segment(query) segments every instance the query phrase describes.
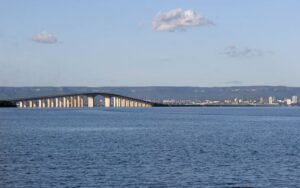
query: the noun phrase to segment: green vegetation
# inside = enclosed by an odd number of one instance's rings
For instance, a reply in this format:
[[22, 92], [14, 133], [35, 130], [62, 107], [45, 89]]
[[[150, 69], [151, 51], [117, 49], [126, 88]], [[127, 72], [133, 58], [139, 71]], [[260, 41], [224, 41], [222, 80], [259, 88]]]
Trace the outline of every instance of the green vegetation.
[[11, 101], [1, 100], [0, 101], [0, 107], [16, 107], [16, 103]]

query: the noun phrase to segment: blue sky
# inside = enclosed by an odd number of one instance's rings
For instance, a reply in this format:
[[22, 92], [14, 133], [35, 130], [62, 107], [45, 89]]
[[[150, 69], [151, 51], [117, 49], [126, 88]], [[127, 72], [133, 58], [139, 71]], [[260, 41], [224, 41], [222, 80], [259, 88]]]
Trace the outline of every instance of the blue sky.
[[249, 1], [223, 0], [172, 0], [118, 1], [114, 0], [106, 1], [90, 0], [38, 1], [28, 0], [24, 1], [0, 0], [0, 86], [178, 86], [220, 86], [243, 85], [277, 85], [300, 86], [300, 34], [299, 14], [300, 0], [253, 0]]

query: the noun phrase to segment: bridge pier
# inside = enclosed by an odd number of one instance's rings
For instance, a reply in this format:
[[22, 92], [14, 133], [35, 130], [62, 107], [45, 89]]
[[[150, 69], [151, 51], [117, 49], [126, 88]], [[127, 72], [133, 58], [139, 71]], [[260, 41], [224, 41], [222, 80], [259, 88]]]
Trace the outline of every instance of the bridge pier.
[[84, 103], [83, 96], [80, 96], [80, 107], [83, 108], [84, 107]]
[[94, 106], [94, 96], [87, 96], [88, 107], [91, 108], [95, 107]]
[[23, 101], [19, 101], [19, 108], [23, 108]]
[[117, 107], [121, 107], [121, 100], [118, 96], [117, 101]]
[[42, 108], [45, 108], [46, 106], [46, 104], [45, 99], [42, 99]]
[[29, 108], [32, 108], [33, 106], [33, 101], [31, 100], [28, 101], [29, 105]]
[[66, 97], [63, 97], [62, 100], [62, 108], [66, 108], [67, 104], [67, 100]]
[[76, 108], [77, 108], [77, 99], [75, 95], [73, 98], [73, 107]]
[[54, 108], [54, 99], [52, 98], [50, 98], [50, 108]]
[[107, 108], [111, 107], [111, 100], [109, 96], [105, 96], [104, 99], [104, 106]]
[[55, 98], [54, 101], [55, 99], [55, 108], [59, 108], [59, 98]]

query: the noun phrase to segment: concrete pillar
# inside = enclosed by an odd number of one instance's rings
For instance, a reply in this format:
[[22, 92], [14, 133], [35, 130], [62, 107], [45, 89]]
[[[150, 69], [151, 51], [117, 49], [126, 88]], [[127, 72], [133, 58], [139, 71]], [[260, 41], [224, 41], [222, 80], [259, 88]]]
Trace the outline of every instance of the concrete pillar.
[[128, 106], [133, 107], [134, 105], [133, 104], [133, 100], [130, 100], [130, 105]]
[[34, 100], [33, 103], [33, 108], [36, 108], [37, 107], [36, 102], [38, 101]]
[[23, 101], [19, 101], [19, 108], [23, 108]]
[[104, 104], [106, 108], [110, 107], [110, 102], [111, 104], [110, 97], [109, 96], [105, 96], [104, 99]]
[[76, 108], [77, 108], [77, 97], [75, 95], [73, 98], [73, 107]]
[[120, 102], [118, 97], [115, 98], [116, 102], [116, 107], [119, 107], [120, 106]]
[[88, 96], [87, 98], [88, 106], [89, 108], [93, 108], [94, 106], [94, 97], [92, 96]]
[[67, 103], [66, 105], [67, 101], [66, 97], [63, 97], [62, 100], [62, 107], [65, 108], [67, 107]]
[[68, 97], [66, 97], [66, 106], [64, 107], [69, 108], [70, 106], [70, 98]]
[[129, 100], [127, 99], [125, 99], [125, 107], [129, 107]]
[[117, 98], [115, 97], [113, 97], [113, 107], [117, 107]]
[[77, 102], [77, 107], [80, 108], [81, 107], [80, 104], [80, 100], [81, 96], [77, 96], [76, 100]]
[[113, 107], [116, 107], [116, 97], [112, 97], [112, 103]]
[[38, 101], [38, 108], [42, 108], [42, 100], [40, 98]]
[[50, 107], [53, 108], [54, 108], [54, 99], [52, 97], [50, 100]]
[[42, 108], [45, 108], [46, 107], [46, 103], [45, 99], [42, 99]]
[[55, 108], [59, 108], [59, 98], [55, 98]]
[[28, 106], [27, 105], [27, 101], [23, 101], [22, 104], [23, 102], [23, 108], [27, 108]]
[[33, 101], [31, 99], [29, 102], [29, 108], [33, 108]]
[[58, 108], [62, 108], [62, 98], [60, 98], [62, 97], [58, 98]]
[[121, 100], [122, 102], [121, 98], [118, 98], [118, 107], [121, 107]]
[[70, 96], [69, 99], [69, 107], [72, 108], [74, 103], [73, 102], [73, 96]]
[[121, 106], [122, 108], [125, 107], [125, 99], [122, 98], [121, 101]]
[[47, 103], [47, 108], [51, 107], [50, 106], [50, 99], [48, 99], [50, 98], [46, 99]]
[[80, 105], [82, 109], [84, 106], [84, 101], [83, 96], [80, 96]]

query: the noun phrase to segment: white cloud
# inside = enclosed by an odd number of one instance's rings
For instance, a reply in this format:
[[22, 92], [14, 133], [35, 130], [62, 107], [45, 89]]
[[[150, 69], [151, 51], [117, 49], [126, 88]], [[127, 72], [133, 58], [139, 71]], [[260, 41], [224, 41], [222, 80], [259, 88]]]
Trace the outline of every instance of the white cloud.
[[233, 58], [246, 57], [261, 57], [265, 55], [265, 51], [260, 49], [250, 48], [249, 47], [241, 48], [237, 47], [233, 45], [226, 48], [224, 53], [228, 56]]
[[57, 42], [57, 39], [56, 38], [52, 33], [44, 31], [44, 32], [37, 33], [37, 34], [32, 37], [32, 40], [36, 42], [49, 44], [53, 44]]
[[152, 22], [152, 26], [154, 31], [160, 32], [169, 31], [183, 30], [187, 28], [188, 27], [192, 27], [204, 25], [213, 25], [212, 21], [207, 20], [203, 17], [192, 10], [191, 9], [185, 10], [179, 8], [177, 9], [170, 10], [166, 12], [158, 12], [155, 16]]

